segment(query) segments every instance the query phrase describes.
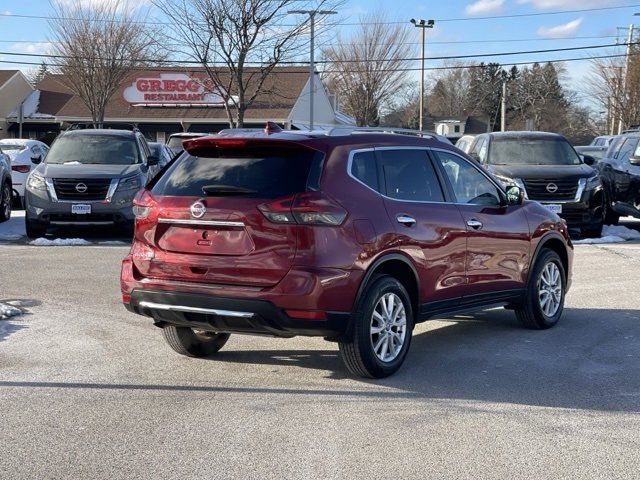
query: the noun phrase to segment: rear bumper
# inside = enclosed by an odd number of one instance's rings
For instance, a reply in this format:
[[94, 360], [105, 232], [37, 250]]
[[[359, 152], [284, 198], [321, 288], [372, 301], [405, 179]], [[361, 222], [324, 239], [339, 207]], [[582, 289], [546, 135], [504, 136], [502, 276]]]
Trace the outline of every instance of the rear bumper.
[[299, 335], [306, 336], [318, 336], [336, 339], [346, 334], [348, 330], [350, 314], [342, 312], [326, 312], [326, 318], [319, 320], [310, 320], [293, 318], [287, 315], [284, 309], [278, 307], [269, 301], [263, 300], [222, 297], [182, 292], [169, 292], [134, 289], [131, 293], [130, 301], [124, 305], [129, 311], [153, 318], [155, 325], [162, 327], [169, 325], [188, 327], [208, 331], [265, 335], [288, 338]]

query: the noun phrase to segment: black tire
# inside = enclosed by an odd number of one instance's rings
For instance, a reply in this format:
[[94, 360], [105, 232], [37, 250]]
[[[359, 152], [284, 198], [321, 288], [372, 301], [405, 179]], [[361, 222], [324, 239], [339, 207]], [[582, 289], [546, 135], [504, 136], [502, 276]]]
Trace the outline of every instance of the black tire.
[[[560, 257], [555, 251], [547, 249], [543, 249], [539, 255], [532, 270], [525, 297], [523, 304], [515, 309], [516, 316], [525, 328], [540, 330], [551, 328], [557, 324], [563, 313], [566, 289], [566, 273]], [[559, 271], [560, 288], [559, 295], [559, 305], [557, 311], [550, 315], [544, 312], [541, 305], [540, 292], [543, 272], [548, 264], [553, 264]]]
[[47, 231], [46, 227], [39, 223], [32, 221], [25, 217], [25, 226], [26, 234], [29, 239], [33, 239], [40, 238], [45, 236]]
[[174, 351], [180, 354], [191, 357], [204, 357], [212, 355], [216, 353], [225, 345], [231, 335], [226, 333], [202, 332], [196, 332], [192, 329], [187, 327], [179, 327], [170, 325], [163, 328], [163, 335], [165, 340]]
[[609, 225], [618, 225], [620, 217], [621, 215], [612, 210], [612, 202], [609, 197], [609, 196], [605, 191], [604, 202], [604, 207], [603, 205], [604, 211], [603, 220], [604, 224]]
[[583, 237], [588, 238], [600, 238], [602, 235], [603, 228], [603, 224], [602, 223], [598, 224], [599, 225], [588, 227], [590, 228], [583, 228], [581, 234], [582, 232]]
[[10, 183], [7, 180], [2, 186], [0, 190], [0, 222], [3, 222], [9, 220], [11, 216], [12, 206], [13, 201], [12, 190]]
[[[386, 275], [381, 275], [373, 278], [356, 304], [356, 310], [353, 314], [353, 329], [350, 341], [339, 342], [339, 350], [342, 359], [347, 368], [353, 375], [366, 378], [383, 378], [393, 374], [400, 368], [404, 361], [410, 346], [414, 322], [413, 311], [409, 295], [403, 285], [396, 278]], [[375, 339], [371, 330], [374, 312], [382, 298], [388, 294], [392, 294], [403, 303], [406, 322], [404, 328], [404, 338], [395, 357], [387, 361], [381, 360], [374, 350], [373, 342], [379, 340], [382, 335], [389, 335], [381, 331]], [[391, 333], [392, 327], [388, 327], [387, 331]], [[395, 327], [396, 335], [399, 327]], [[381, 352], [383, 359], [385, 354]]]

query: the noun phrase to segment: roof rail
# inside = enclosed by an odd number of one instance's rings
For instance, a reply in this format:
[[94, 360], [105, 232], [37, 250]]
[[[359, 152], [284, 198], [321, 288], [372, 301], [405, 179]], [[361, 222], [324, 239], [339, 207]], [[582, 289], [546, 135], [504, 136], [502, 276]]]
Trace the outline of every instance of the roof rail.
[[413, 136], [438, 140], [447, 143], [451, 143], [447, 138], [433, 131], [423, 131], [410, 129], [390, 127], [335, 127], [326, 134], [329, 136], [344, 136], [348, 135], [370, 133], [393, 134]]
[[[136, 123], [132, 123], [108, 122], [104, 122], [102, 129], [117, 129], [130, 130], [136, 132], [140, 131]], [[79, 122], [77, 123], [71, 123], [65, 131], [81, 130], [86, 129], [94, 129], [96, 128], [94, 124], [90, 122]]]

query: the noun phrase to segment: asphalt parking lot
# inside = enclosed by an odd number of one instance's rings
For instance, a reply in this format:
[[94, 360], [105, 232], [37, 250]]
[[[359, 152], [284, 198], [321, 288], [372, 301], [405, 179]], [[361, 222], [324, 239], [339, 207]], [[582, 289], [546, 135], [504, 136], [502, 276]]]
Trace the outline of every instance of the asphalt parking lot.
[[39, 247], [19, 243], [0, 245], [0, 300], [21, 305], [25, 314], [0, 323], [0, 478], [33, 478], [176, 478], [638, 478], [640, 467], [640, 243], [577, 246], [573, 285], [561, 325], [547, 332], [523, 331], [510, 312], [500, 310], [420, 324], [403, 370], [389, 379], [368, 382], [351, 378], [341, 364], [335, 345], [316, 339], [283, 340], [235, 335], [215, 359], [190, 359], [173, 354], [149, 320], [127, 313], [120, 304], [118, 279], [119, 263], [128, 250], [125, 246]]

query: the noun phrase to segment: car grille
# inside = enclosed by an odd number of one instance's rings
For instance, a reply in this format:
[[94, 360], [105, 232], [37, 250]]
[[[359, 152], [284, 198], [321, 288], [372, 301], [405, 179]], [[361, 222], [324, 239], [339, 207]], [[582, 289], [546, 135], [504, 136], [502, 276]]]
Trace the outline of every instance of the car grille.
[[[54, 178], [53, 182], [58, 200], [86, 201], [93, 200], [105, 200], [111, 181], [109, 178], [99, 179], [80, 179]], [[78, 191], [77, 186], [83, 183], [86, 187], [86, 191]]]
[[[524, 182], [529, 199], [540, 201], [563, 201], [576, 199], [575, 198], [578, 187], [578, 180], [536, 179], [525, 179]], [[550, 192], [547, 188], [549, 184], [555, 184], [557, 188], [556, 192]]]

